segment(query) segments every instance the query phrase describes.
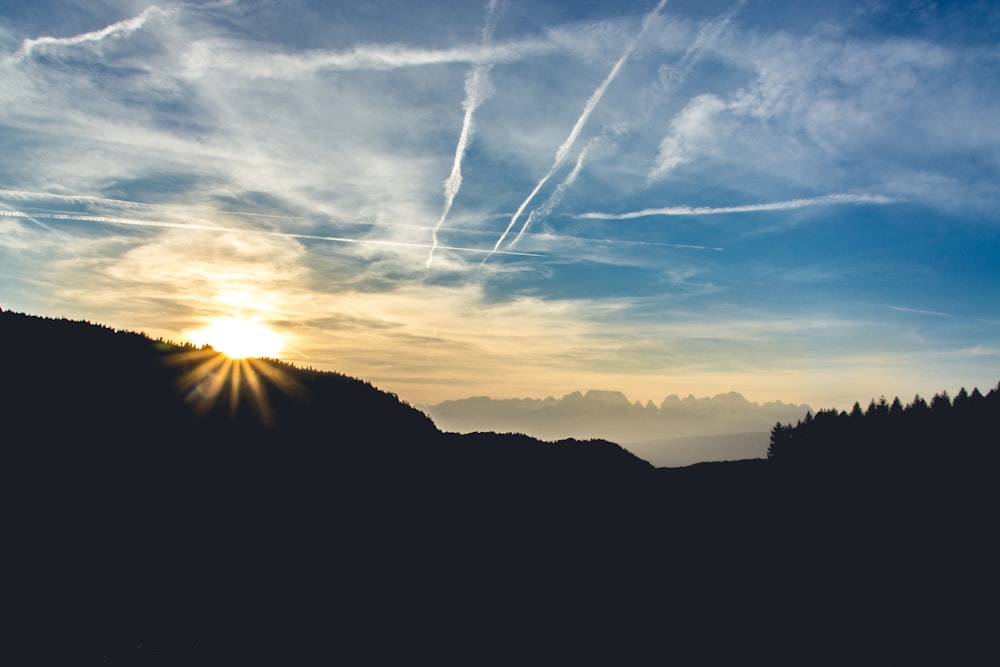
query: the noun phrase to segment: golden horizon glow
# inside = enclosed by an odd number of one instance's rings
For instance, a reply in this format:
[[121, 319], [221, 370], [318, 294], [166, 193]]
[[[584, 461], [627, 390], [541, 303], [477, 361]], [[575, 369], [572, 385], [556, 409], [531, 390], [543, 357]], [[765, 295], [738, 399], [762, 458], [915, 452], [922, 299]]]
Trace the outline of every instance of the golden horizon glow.
[[284, 336], [257, 321], [238, 318], [227, 318], [218, 320], [203, 329], [189, 332], [189, 336], [195, 345], [207, 345], [233, 359], [268, 357], [275, 358], [285, 347]]

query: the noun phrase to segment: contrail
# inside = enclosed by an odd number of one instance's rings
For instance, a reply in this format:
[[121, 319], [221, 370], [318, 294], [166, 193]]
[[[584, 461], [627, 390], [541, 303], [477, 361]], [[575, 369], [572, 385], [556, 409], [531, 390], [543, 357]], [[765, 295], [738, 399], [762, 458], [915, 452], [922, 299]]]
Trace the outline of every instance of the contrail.
[[[688, 76], [706, 48], [712, 44], [729, 24], [735, 15], [745, 4], [744, 0], [738, 0], [727, 12], [705, 25], [698, 33], [693, 42], [684, 52], [676, 64], [670, 69], [661, 68], [659, 89], [656, 93], [659, 102], [669, 94], [672, 87], [680, 84]], [[567, 189], [573, 185], [583, 166], [588, 151], [596, 140], [592, 140], [581, 152], [572, 171], [545, 203], [530, 213], [514, 240], [510, 243], [510, 247], [515, 246], [530, 225], [537, 220], [546, 217], [561, 201]]]
[[643, 20], [640, 31], [628, 44], [620, 57], [604, 80], [592, 94], [585, 105], [581, 114], [569, 135], [557, 151], [553, 164], [548, 172], [543, 177], [517, 210], [505, 230], [497, 241], [492, 251], [483, 260], [483, 264], [497, 251], [512, 228], [516, 224], [517, 220], [534, 197], [565, 160], [589, 117], [600, 101], [605, 91], [618, 75], [629, 57], [665, 5], [668, 0], [660, 0], [653, 9]]
[[[649, 103], [654, 105], [659, 103], [668, 96], [673, 87], [683, 82], [691, 72], [702, 56], [704, 52], [730, 24], [735, 16], [745, 4], [745, 0], [738, 0], [729, 10], [703, 26], [698, 32], [692, 44], [688, 47], [673, 67], [662, 66], [660, 70], [660, 80], [657, 89], [650, 89], [645, 96]], [[652, 96], [656, 96], [652, 101], [648, 98]]]
[[[472, 69], [466, 79], [465, 86], [466, 96], [463, 102], [465, 113], [458, 143], [456, 149], [452, 170], [444, 185], [445, 199], [441, 215], [432, 231], [432, 245], [428, 255], [426, 266], [430, 269], [435, 251], [439, 246], [438, 232], [446, 220], [462, 182], [461, 164], [473, 131], [473, 116], [478, 107], [491, 95], [489, 75], [494, 63], [478, 64]], [[485, 20], [481, 38], [484, 45], [491, 39], [496, 24], [495, 13], [497, 0], [490, 0], [487, 6]]]
[[[31, 215], [0, 203], [6, 211], [0, 210], [0, 217], [25, 218], [51, 232], [62, 235], [62, 232], [36, 219], [38, 217], [50, 219], [83, 222], [96, 222], [101, 224], [202, 231], [222, 233], [233, 233], [357, 244], [364, 244], [419, 248], [429, 248], [429, 244], [398, 242], [381, 240], [275, 232], [190, 223], [177, 223], [162, 221], [153, 221], [114, 217], [51, 213]], [[593, 238], [559, 234], [543, 234], [542, 237], [605, 244], [667, 247], [722, 252], [724, 248], [703, 245]], [[453, 246], [438, 246], [439, 249], [482, 254], [493, 252], [485, 249]], [[494, 251], [498, 254], [527, 257], [546, 257], [545, 254], [525, 252], [505, 251]], [[464, 230], [470, 233], [487, 233], [480, 230]]]
[[721, 247], [692, 244], [686, 244], [646, 241], [639, 241], [616, 239], [598, 238], [559, 234], [547, 234], [537, 235], [543, 238], [559, 240], [566, 240], [605, 245], [624, 245], [646, 247], [661, 247], [720, 252], [724, 252], [725, 248]]
[[0, 199], [17, 200], [54, 200], [86, 204], [91, 204], [114, 208], [132, 209], [150, 209], [151, 205], [139, 202], [107, 198], [90, 195], [64, 195], [41, 192], [17, 190], [0, 189]]
[[644, 209], [639, 211], [616, 214], [596, 212], [580, 213], [577, 218], [609, 220], [624, 220], [655, 216], [695, 216], [799, 209], [808, 207], [843, 204], [894, 204], [896, 200], [884, 196], [874, 195], [831, 194], [817, 197], [766, 203], [724, 207], [697, 207], [681, 206]]
[[0, 216], [5, 217], [13, 217], [24, 218], [54, 234], [61, 235], [61, 232], [50, 226], [38, 220], [34, 217], [23, 212], [15, 210], [7, 205], [0, 202], [0, 206], [8, 210], [5, 211], [0, 211]]
[[567, 189], [572, 186], [581, 171], [588, 152], [592, 145], [593, 141], [582, 149], [573, 168], [564, 181], [558, 185], [548, 199], [540, 206], [532, 211], [527, 218], [518, 233], [508, 247], [514, 247], [520, 240], [532, 223], [537, 219], [547, 217], [561, 201]]
[[961, 319], [982, 322], [995, 325], [1000, 324], [1000, 320], [965, 316], [951, 313], [909, 307], [857, 301], [858, 304], [869, 306], [888, 309], [893, 311], [939, 317]]
[[64, 38], [45, 36], [33, 39], [26, 39], [14, 57], [17, 60], [22, 60], [30, 56], [35, 47], [50, 45], [61, 46], [69, 46], [87, 42], [98, 42], [116, 33], [129, 34], [141, 28], [152, 15], [167, 12], [156, 5], [151, 5], [137, 16], [111, 24], [102, 29]]
[[[431, 244], [400, 242], [383, 240], [328, 236], [252, 230], [187, 223], [176, 223], [161, 221], [150, 221], [113, 217], [50, 213], [38, 214], [34, 217], [23, 212], [12, 209], [8, 211], [0, 211], [0, 217], [12, 217], [25, 218], [55, 233], [61, 233], [34, 218], [39, 217], [47, 219], [102, 223], [102, 224], [217, 232], [324, 241], [349, 244], [370, 245], [428, 249]], [[453, 246], [439, 246], [439, 249], [480, 254], [491, 252], [484, 249]], [[528, 257], [546, 257], [542, 254], [501, 250], [499, 254]]]

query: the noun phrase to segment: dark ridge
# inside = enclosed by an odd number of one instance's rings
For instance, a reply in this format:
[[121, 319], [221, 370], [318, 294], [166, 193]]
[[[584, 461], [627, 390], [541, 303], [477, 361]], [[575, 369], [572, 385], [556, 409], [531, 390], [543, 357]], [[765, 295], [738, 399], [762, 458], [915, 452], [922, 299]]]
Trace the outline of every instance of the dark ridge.
[[771, 458], [656, 469], [612, 443], [596, 440], [539, 441], [520, 434], [442, 434], [425, 414], [360, 379], [268, 361], [229, 363], [214, 352], [87, 323], [37, 317], [0, 311], [0, 462], [5, 500], [3, 527], [10, 664], [296, 664], [416, 662], [485, 663], [812, 662], [968, 662], [993, 653], [991, 605], [997, 588], [995, 445], [997, 390], [931, 402], [924, 422], [919, 402], [859, 416], [819, 413], [795, 426], [775, 426]]

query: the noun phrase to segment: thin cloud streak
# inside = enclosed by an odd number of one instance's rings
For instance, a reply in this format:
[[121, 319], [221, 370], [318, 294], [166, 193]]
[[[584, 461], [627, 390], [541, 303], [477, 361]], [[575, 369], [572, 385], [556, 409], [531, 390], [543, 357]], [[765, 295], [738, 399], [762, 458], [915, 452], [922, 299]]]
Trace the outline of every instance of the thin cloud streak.
[[[475, 66], [469, 74], [465, 83], [466, 96], [463, 105], [465, 112], [451, 172], [444, 185], [445, 198], [442, 213], [432, 231], [432, 246], [428, 254], [426, 265], [428, 269], [432, 265], [434, 253], [439, 245], [438, 233], [449, 213], [462, 183], [461, 164], [473, 132], [473, 117], [476, 110], [491, 93], [489, 76], [493, 63]], [[486, 17], [482, 33], [482, 40], [485, 45], [491, 38], [495, 28], [496, 19], [495, 14], [497, 0], [490, 0], [487, 6]]]
[[322, 71], [381, 71], [437, 65], [507, 63], [544, 55], [560, 48], [557, 44], [540, 40], [528, 40], [491, 45], [482, 45], [437, 49], [415, 48], [397, 44], [367, 44], [345, 51], [336, 52], [319, 50], [302, 54], [276, 53], [262, 54], [257, 51], [249, 51], [240, 43], [222, 39], [211, 39], [192, 44], [183, 58], [185, 72], [190, 76], [197, 77], [210, 70], [233, 70], [248, 78], [296, 79]]
[[609, 85], [613, 82], [636, 47], [668, 0], [660, 0], [654, 8], [643, 20], [641, 28], [637, 36], [632, 39], [609, 73], [587, 101], [581, 114], [569, 135], [557, 151], [553, 165], [518, 208], [508, 225], [497, 241], [491, 253], [482, 260], [484, 264], [492, 254], [496, 253], [522, 213], [542, 187], [562, 165], [592, 112], [600, 101]]
[[970, 317], [958, 315], [952, 313], [894, 305], [865, 302], [857, 302], [861, 305], [883, 308], [893, 311], [926, 316], [969, 320], [1000, 325], [1000, 320], [986, 318]]
[[807, 207], [846, 204], [862, 205], [867, 204], [883, 205], [897, 203], [898, 200], [878, 195], [831, 194], [818, 197], [757, 204], [723, 207], [697, 207], [681, 206], [644, 209], [639, 211], [616, 214], [597, 212], [588, 212], [577, 215], [578, 218], [607, 220], [624, 220], [656, 216], [695, 216], [802, 209]]
[[48, 46], [71, 46], [88, 42], [99, 42], [113, 35], [120, 34], [127, 35], [142, 28], [148, 19], [155, 14], [164, 14], [168, 12], [156, 5], [152, 5], [135, 17], [111, 24], [102, 29], [64, 38], [47, 36], [24, 40], [22, 46], [14, 55], [14, 60], [22, 60], [28, 58], [36, 48]]
[[[35, 215], [47, 219], [86, 222], [96, 222], [102, 224], [217, 232], [222, 232], [307, 240], [315, 240], [341, 243], [425, 249], [431, 248], [431, 244], [330, 236], [302, 234], [233, 228], [189, 223], [177, 223], [162, 221], [149, 221], [114, 217], [67, 214], [48, 213]], [[0, 217], [14, 217], [27, 219], [55, 233], [61, 233], [20, 210], [0, 211]], [[438, 246], [439, 250], [444, 250], [482, 254], [491, 252], [482, 248], [471, 248], [456, 246]], [[539, 253], [500, 251], [500, 254], [527, 257], [546, 257]]]
[[586, 237], [571, 235], [546, 233], [536, 234], [528, 233], [527, 235], [539, 238], [563, 241], [574, 241], [606, 245], [618, 245], [642, 247], [659, 247], [724, 252], [724, 248], [720, 247], [692, 244], [684, 244], [648, 241], [636, 241], [630, 240]]
[[54, 200], [75, 203], [98, 205], [111, 208], [134, 209], [151, 209], [151, 205], [139, 202], [101, 197], [90, 195], [65, 195], [41, 192], [17, 190], [0, 189], [0, 199], [23, 201], [44, 200]]

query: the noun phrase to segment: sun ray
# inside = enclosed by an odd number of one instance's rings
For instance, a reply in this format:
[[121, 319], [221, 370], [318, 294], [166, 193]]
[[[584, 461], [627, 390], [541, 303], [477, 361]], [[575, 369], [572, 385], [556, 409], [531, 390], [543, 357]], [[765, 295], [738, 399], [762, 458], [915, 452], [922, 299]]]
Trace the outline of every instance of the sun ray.
[[254, 358], [233, 358], [209, 348], [172, 354], [165, 360], [168, 364], [186, 366], [185, 370], [177, 380], [177, 389], [184, 397], [185, 402], [192, 406], [196, 414], [205, 415], [212, 411], [224, 394], [230, 418], [234, 420], [239, 417], [241, 409], [246, 405], [255, 413], [262, 424], [269, 427], [275, 424], [275, 414], [270, 398], [271, 390], [278, 391], [296, 400], [302, 400], [307, 394], [306, 388], [281, 368], [280, 364], [269, 360]]
[[[274, 423], [274, 415], [264, 387], [259, 376], [266, 373], [257, 373], [260, 368], [271, 369], [266, 362], [252, 359], [246, 361], [250, 367], [245, 376], [250, 391], [250, 395], [253, 400], [258, 414], [263, 424], [271, 427]], [[286, 378], [286, 374], [275, 371], [275, 377]], [[277, 388], [282, 390], [282, 383], [274, 382]]]
[[239, 406], [242, 369], [246, 361], [243, 359], [230, 359], [229, 363], [230, 371], [230, 380], [229, 403], [231, 417], [235, 417]]

